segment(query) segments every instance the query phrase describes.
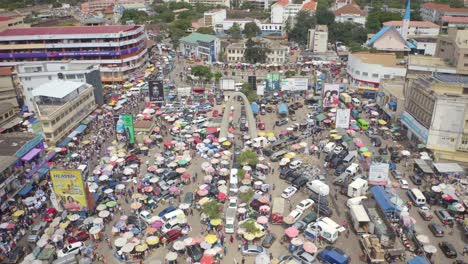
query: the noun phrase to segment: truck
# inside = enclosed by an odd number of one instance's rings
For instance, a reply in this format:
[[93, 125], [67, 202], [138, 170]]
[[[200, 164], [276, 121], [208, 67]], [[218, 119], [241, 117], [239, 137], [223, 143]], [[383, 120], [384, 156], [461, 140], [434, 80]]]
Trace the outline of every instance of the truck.
[[368, 181], [360, 178], [358, 178], [352, 182], [348, 185], [348, 187], [347, 196], [351, 198], [365, 195], [368, 189]]
[[360, 239], [360, 243], [363, 249], [365, 254], [368, 261], [368, 263], [381, 263], [385, 262], [385, 251], [380, 243], [378, 238], [376, 235], [368, 234], [363, 234]]
[[234, 233], [235, 222], [236, 216], [236, 209], [234, 208], [228, 208], [226, 212], [225, 225], [225, 233], [230, 234]]
[[357, 234], [368, 233], [370, 224], [370, 219], [363, 205], [361, 204], [356, 204], [354, 205], [350, 205], [349, 208], [349, 214], [353, 227]]
[[339, 97], [341, 101], [345, 104], [347, 104], [351, 103], [352, 99], [352, 97], [347, 93], [341, 93]]
[[283, 198], [279, 197], [275, 197], [273, 200], [272, 214], [271, 217], [272, 224], [282, 224], [283, 222], [284, 213], [285, 205], [285, 201]]

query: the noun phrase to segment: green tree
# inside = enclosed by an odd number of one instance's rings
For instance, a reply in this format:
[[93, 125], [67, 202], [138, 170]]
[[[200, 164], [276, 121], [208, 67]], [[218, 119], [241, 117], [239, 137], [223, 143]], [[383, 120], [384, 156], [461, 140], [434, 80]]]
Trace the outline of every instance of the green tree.
[[198, 29], [197, 32], [203, 34], [216, 35], [216, 34], [212, 27], [202, 27]]
[[245, 165], [254, 166], [259, 162], [258, 156], [256, 152], [252, 150], [245, 150], [247, 151], [243, 151], [239, 156], [238, 160], [241, 165]]
[[128, 21], [132, 21], [136, 24], [143, 24], [148, 20], [149, 20], [148, 14], [146, 12], [137, 10], [125, 10], [121, 18], [121, 22], [124, 24], [128, 22]]
[[329, 39], [331, 43], [338, 41], [342, 42], [349, 46], [350, 43], [361, 44], [365, 42], [367, 38], [367, 32], [365, 28], [359, 25], [350, 22], [340, 23], [334, 22], [329, 28]]
[[234, 23], [232, 27], [228, 30], [228, 32], [232, 38], [236, 39], [240, 39], [242, 38], [241, 29], [238, 23]]
[[249, 219], [241, 224], [241, 227], [244, 228], [247, 233], [255, 234], [256, 233], [260, 231], [260, 230], [257, 225], [256, 221], [253, 219]]
[[314, 27], [316, 23], [316, 21], [315, 17], [311, 16], [309, 12], [304, 11], [301, 11], [297, 14], [296, 19], [297, 23], [295, 23], [294, 27], [290, 31], [289, 36], [289, 40], [293, 41], [299, 44], [300, 45], [304, 46], [307, 44], [308, 34], [308, 30]]
[[244, 171], [241, 167], [241, 169], [239, 169], [237, 175], [241, 181], [245, 178], [245, 173], [246, 175], [245, 169]]
[[201, 79], [208, 81], [213, 77], [210, 67], [202, 65], [195, 65], [197, 66], [193, 66], [191, 70], [192, 75], [199, 77]]
[[216, 201], [214, 200], [204, 204], [202, 207], [202, 212], [207, 215], [210, 219], [217, 219], [221, 218], [221, 214], [220, 212], [222, 208], [222, 205]]
[[213, 74], [213, 76], [217, 83], [222, 77], [223, 75], [221, 72], [217, 72]]
[[401, 20], [402, 18], [401, 14], [396, 13], [378, 10], [374, 8], [368, 15], [366, 24], [366, 28], [369, 33], [375, 33], [379, 31], [382, 27], [383, 23], [388, 21], [395, 20]]
[[329, 26], [330, 25], [334, 22], [335, 18], [335, 17], [334, 13], [329, 10], [325, 7], [321, 7], [323, 8], [317, 8], [317, 10], [315, 15], [317, 22], [317, 24], [321, 25], [325, 25]]
[[256, 100], [257, 96], [256, 91], [254, 91], [252, 85], [248, 83], [244, 83], [242, 88], [241, 88], [240, 92], [244, 93], [244, 94], [250, 102], [254, 102]]
[[267, 58], [267, 53], [271, 51], [269, 49], [264, 47], [260, 42], [257, 42], [251, 39], [248, 39], [245, 44], [244, 59], [248, 62], [253, 64], [256, 63], [263, 63], [265, 62]]
[[245, 203], [249, 203], [253, 197], [255, 193], [252, 189], [249, 190], [245, 192], [241, 192], [239, 195], [239, 198]]
[[242, 3], [240, 8], [245, 10], [248, 9], [252, 9], [254, 8], [252, 4], [249, 2], [244, 2]]
[[261, 33], [261, 29], [259, 28], [255, 22], [250, 22], [245, 24], [243, 34], [248, 38], [252, 38], [257, 36]]

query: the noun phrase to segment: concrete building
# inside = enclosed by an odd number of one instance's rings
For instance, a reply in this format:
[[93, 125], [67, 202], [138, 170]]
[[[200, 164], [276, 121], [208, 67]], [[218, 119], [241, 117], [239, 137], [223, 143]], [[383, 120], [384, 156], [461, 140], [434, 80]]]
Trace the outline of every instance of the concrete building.
[[328, 43], [328, 27], [325, 25], [316, 25], [314, 29], [309, 29], [308, 32], [308, 46], [307, 44], [308, 49], [315, 53], [323, 53], [327, 51]]
[[404, 90], [405, 82], [404, 78], [395, 78], [391, 79], [385, 79], [381, 80], [378, 93], [377, 92], [376, 102], [386, 115], [387, 115], [388, 119], [396, 121], [399, 120], [405, 109], [405, 101]]
[[214, 29], [215, 29], [215, 25], [222, 23], [227, 17], [227, 13], [226, 9], [218, 9], [216, 10], [212, 10], [204, 13], [204, 26], [207, 27], [211, 27]]
[[261, 9], [268, 10], [272, 2], [275, 2], [271, 0], [244, 0], [241, 2], [245, 3], [249, 3], [251, 4], [253, 8], [257, 9]]
[[448, 29], [453, 27], [459, 29], [467, 29], [468, 27], [468, 17], [461, 17], [447, 16], [443, 16], [439, 24], [440, 24], [441, 28], [440, 30], [442, 34], [446, 34], [448, 33]]
[[434, 73], [457, 74], [457, 69], [453, 66], [449, 65], [439, 57], [422, 56], [414, 55], [409, 55], [407, 63], [407, 72], [406, 79], [414, 79], [423, 74], [431, 75]]
[[99, 64], [85, 64], [74, 61], [70, 61], [68, 62], [40, 62], [36, 63], [20, 64], [16, 66], [16, 71], [22, 90], [22, 95], [25, 105], [32, 111], [34, 110], [33, 91], [37, 88], [48, 82], [59, 79], [91, 84], [94, 88], [94, 92], [95, 100], [98, 105], [102, 105], [104, 103], [103, 92], [103, 86], [100, 77]]
[[[440, 26], [432, 22], [426, 21], [409, 21], [409, 24], [407, 30], [407, 37], [409, 38], [417, 36], [438, 36], [440, 32]], [[392, 21], [388, 21], [383, 23], [383, 26], [394, 26], [401, 35], [402, 33], [403, 21], [393, 20]]]
[[[270, 51], [267, 55], [266, 63], [273, 64], [282, 64], [288, 62], [288, 47], [282, 45], [277, 41], [275, 41], [263, 38], [253, 38], [253, 40], [260, 43], [262, 47], [268, 48]], [[227, 61], [232, 62], [245, 62], [244, 53], [246, 48], [245, 45], [246, 40], [240, 42], [229, 44], [226, 48]]]
[[430, 3], [425, 3], [421, 6], [420, 13], [421, 16], [424, 21], [428, 21], [436, 23], [440, 22], [442, 17], [444, 16], [463, 17], [468, 17], [468, 8], [453, 8], [446, 4], [435, 3], [429, 2]]
[[0, 32], [7, 29], [12, 28], [17, 28], [28, 27], [31, 25], [24, 23], [24, 17], [22, 16], [14, 16], [10, 17], [6, 16], [8, 17], [0, 17]]
[[447, 35], [441, 35], [438, 40], [437, 47], [436, 56], [437, 56], [446, 61], [449, 65], [453, 65], [457, 70], [458, 73], [468, 74], [468, 29], [460, 30], [456, 28], [449, 28]]
[[295, 4], [289, 0], [280, 0], [271, 6], [271, 23], [279, 23], [283, 24], [290, 20], [293, 24], [295, 18], [299, 11], [304, 10], [314, 14], [316, 10], [317, 4], [314, 0], [307, 0], [299, 4]]
[[91, 13], [99, 11], [103, 11], [107, 8], [116, 4], [149, 4], [153, 1], [145, 0], [90, 0], [92, 1], [87, 1], [81, 4], [81, 12], [86, 13]]
[[200, 59], [212, 63], [216, 61], [221, 48], [221, 44], [220, 39], [215, 36], [206, 34], [195, 33], [191, 33], [190, 35], [182, 38], [178, 41], [180, 42], [179, 49], [185, 57], [199, 58]]
[[4, 103], [8, 103], [13, 105], [17, 108], [19, 107], [15, 85], [13, 79], [13, 74], [12, 67], [0, 67], [0, 105]]
[[129, 26], [115, 25], [113, 26], [90, 26], [54, 27], [41, 27], [10, 29], [0, 32], [0, 66], [12, 66], [25, 63], [31, 63], [74, 60], [81, 63], [100, 64], [101, 77], [103, 82], [123, 82], [127, 79], [146, 66], [147, 54], [147, 41], [144, 26]]
[[54, 80], [40, 86], [32, 92], [34, 99], [35, 108], [43, 130], [46, 141], [50, 144], [54, 144], [63, 138], [91, 113], [95, 110], [96, 106], [94, 98], [94, 89], [90, 84], [84, 83], [61, 80]]
[[213, 6], [223, 6], [229, 8], [231, 3], [230, 0], [184, 0], [184, 2], [187, 2], [193, 5], [201, 4]]
[[415, 144], [422, 143], [433, 152], [436, 160], [441, 159], [453, 160], [463, 162], [468, 162], [468, 80], [467, 76], [459, 76], [444, 74], [435, 74], [431, 75], [422, 75], [415, 79], [410, 79], [407, 85], [406, 100], [406, 109], [401, 118], [402, 123], [407, 130], [407, 135], [411, 142]]
[[21, 118], [17, 116], [18, 108], [14, 105], [10, 103], [6, 102], [0, 104], [0, 133], [2, 133], [18, 125], [22, 122]]
[[345, 5], [341, 5], [342, 2], [338, 2], [334, 5], [337, 7], [339, 6], [340, 7], [333, 11], [335, 15], [335, 22], [343, 23], [345, 22], [349, 22], [358, 24], [364, 26], [366, 22], [366, 12], [363, 11], [357, 4], [352, 1], [346, 0], [344, 1], [348, 2], [349, 1], [349, 3]]
[[354, 86], [368, 86], [379, 87], [381, 80], [385, 79], [398, 78], [398, 77], [403, 78], [406, 74], [406, 68], [404, 64], [396, 58], [396, 55], [391, 53], [376, 53], [361, 52], [357, 53], [350, 53], [348, 56], [348, 61], [346, 70], [350, 80], [350, 84]]

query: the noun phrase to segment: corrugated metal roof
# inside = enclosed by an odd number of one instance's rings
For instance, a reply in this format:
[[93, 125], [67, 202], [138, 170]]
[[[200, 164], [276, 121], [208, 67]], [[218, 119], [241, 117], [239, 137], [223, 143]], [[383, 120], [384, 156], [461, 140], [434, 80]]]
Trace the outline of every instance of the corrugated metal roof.
[[41, 85], [33, 90], [32, 93], [33, 96], [43, 96], [57, 98], [62, 98], [64, 97], [85, 84], [80, 82], [67, 81], [63, 80], [54, 80]]
[[115, 25], [117, 26], [111, 25], [113, 26], [94, 26], [60, 27], [38, 27], [26, 28], [8, 29], [0, 33], [0, 37], [3, 36], [19, 36], [42, 35], [53, 35], [76, 34], [104, 34], [115, 33], [132, 30], [137, 28], [140, 26]]
[[180, 39], [181, 42], [186, 42], [194, 44], [198, 44], [199, 41], [204, 42], [211, 42], [215, 40], [216, 40], [216, 36], [212, 35], [196, 33], [197, 32], [193, 33], [192, 33], [189, 35]]

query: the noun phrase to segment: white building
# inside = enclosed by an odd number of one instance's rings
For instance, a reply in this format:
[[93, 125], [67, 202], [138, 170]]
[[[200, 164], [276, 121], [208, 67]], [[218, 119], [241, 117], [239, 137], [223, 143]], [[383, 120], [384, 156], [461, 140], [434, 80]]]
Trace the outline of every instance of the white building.
[[[440, 29], [439, 25], [433, 23], [428, 21], [409, 21], [409, 26], [407, 30], [407, 36], [410, 38], [416, 36], [438, 36], [440, 31]], [[404, 21], [399, 20], [401, 21], [396, 20], [398, 21], [388, 21], [383, 23], [383, 26], [394, 26], [402, 35], [402, 28]]]
[[69, 62], [41, 62], [20, 64], [16, 66], [17, 75], [21, 85], [24, 102], [28, 109], [34, 110], [33, 93], [37, 88], [46, 83], [51, 81], [60, 79], [64, 80], [91, 84], [94, 88], [94, 92], [95, 100], [98, 105], [102, 105], [104, 102], [103, 97], [102, 84], [100, 78], [99, 64], [90, 64], [73, 61]]
[[315, 53], [323, 53], [327, 51], [328, 39], [328, 27], [325, 25], [315, 25], [317, 26], [313, 29], [309, 29], [308, 32], [308, 49]]
[[376, 53], [361, 52], [357, 53], [350, 53], [348, 56], [347, 73], [351, 84], [355, 86], [368, 86], [379, 87], [380, 81], [383, 79], [388, 79], [392, 78], [405, 77], [406, 73], [406, 67], [398, 61], [394, 53]]
[[345, 5], [336, 5], [340, 7], [332, 12], [335, 14], [335, 22], [343, 23], [346, 22], [350, 22], [362, 25], [364, 26], [366, 22], [366, 12], [365, 12], [355, 3], [351, 1], [349, 1], [351, 2]]
[[220, 32], [224, 32], [230, 29], [233, 25], [237, 23], [242, 31], [247, 23], [254, 22], [256, 21], [253, 19], [247, 18], [245, 19], [226, 19], [224, 20], [220, 23], [216, 24], [215, 29], [215, 31]]
[[420, 10], [420, 14], [423, 20], [437, 23], [441, 21], [442, 16], [464, 17], [468, 17], [468, 8], [453, 8], [451, 7], [447, 4], [435, 3], [431, 2], [429, 3], [424, 3], [422, 6]]
[[[268, 39], [262, 38], [254, 38], [253, 40], [261, 43], [261, 45], [269, 49], [271, 51], [267, 55], [266, 63], [275, 64], [282, 64], [288, 62], [288, 47], [280, 44], [278, 41], [273, 41]], [[227, 60], [230, 62], [245, 62], [244, 56], [245, 48], [246, 50], [245, 44], [245, 40], [238, 43], [233, 43], [227, 46], [226, 49]]]
[[211, 27], [214, 29], [217, 24], [221, 23], [226, 19], [227, 15], [226, 9], [219, 9], [215, 10], [212, 10], [204, 13], [204, 26], [207, 27]]
[[229, 8], [230, 6], [230, 0], [185, 0], [176, 2], [187, 2], [193, 5], [201, 4], [205, 5], [216, 6], [224, 6]]
[[198, 58], [202, 60], [210, 63], [215, 62], [220, 50], [221, 45], [220, 39], [215, 36], [206, 34], [195, 33], [191, 33], [191, 34], [180, 39], [179, 49], [183, 56], [187, 57]]
[[307, 0], [300, 4], [295, 4], [289, 0], [280, 0], [271, 6], [271, 23], [280, 23], [284, 24], [289, 18], [294, 19], [298, 13], [298, 12], [302, 10], [312, 12], [310, 13], [315, 13], [317, 4], [314, 0]]

